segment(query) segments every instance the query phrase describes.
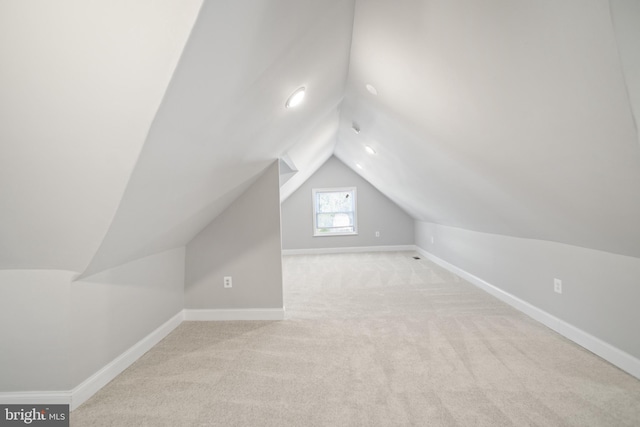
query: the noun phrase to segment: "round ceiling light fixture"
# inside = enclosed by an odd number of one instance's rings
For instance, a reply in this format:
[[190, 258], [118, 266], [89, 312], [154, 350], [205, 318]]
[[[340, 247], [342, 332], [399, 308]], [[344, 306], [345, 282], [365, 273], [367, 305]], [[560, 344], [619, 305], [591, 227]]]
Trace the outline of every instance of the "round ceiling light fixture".
[[371, 94], [376, 95], [378, 94], [377, 90], [374, 86], [370, 84], [366, 84], [366, 88]]
[[304, 98], [305, 94], [306, 88], [303, 86], [294, 91], [287, 100], [285, 104], [286, 109], [287, 108], [293, 108], [299, 105], [300, 105]]
[[367, 145], [365, 145], [365, 149], [368, 153], [373, 155], [377, 153], [376, 152], [371, 146]]

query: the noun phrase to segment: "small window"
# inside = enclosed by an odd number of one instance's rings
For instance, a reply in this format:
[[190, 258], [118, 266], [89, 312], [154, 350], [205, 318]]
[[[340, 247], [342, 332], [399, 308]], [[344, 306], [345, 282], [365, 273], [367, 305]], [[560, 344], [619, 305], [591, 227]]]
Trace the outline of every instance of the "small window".
[[314, 212], [313, 222], [314, 228], [314, 236], [349, 235], [357, 235], [356, 196], [356, 187], [346, 187], [348, 188], [312, 189]]

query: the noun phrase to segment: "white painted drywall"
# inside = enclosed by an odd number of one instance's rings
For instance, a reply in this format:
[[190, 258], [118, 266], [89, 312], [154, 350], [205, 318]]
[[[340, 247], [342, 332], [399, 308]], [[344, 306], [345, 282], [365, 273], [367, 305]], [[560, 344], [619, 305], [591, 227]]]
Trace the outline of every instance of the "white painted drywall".
[[70, 339], [69, 296], [70, 283], [75, 273], [67, 271], [51, 270], [0, 270], [0, 391], [53, 391], [70, 389], [68, 356]]
[[40, 1], [2, 0], [0, 6], [0, 183], [0, 269], [59, 269], [82, 271], [92, 258], [110, 226], [153, 121], [202, 4], [202, 0], [166, 1], [147, 0], [125, 1], [78, 1], [72, 0]]
[[71, 335], [70, 372], [72, 385], [76, 386], [96, 372], [182, 310], [184, 291], [184, 272], [185, 248], [178, 248], [137, 260], [71, 284]]
[[[463, 229], [416, 221], [416, 245], [432, 254], [566, 322], [635, 357], [640, 359], [640, 344], [637, 327], [640, 323], [640, 312], [636, 306], [640, 298], [640, 258], [630, 257], [558, 243], [471, 231]], [[553, 278], [562, 279], [562, 294], [554, 293]]]
[[0, 270], [0, 335], [2, 342], [0, 349], [0, 391], [7, 392], [34, 391], [59, 391], [70, 390], [95, 373], [183, 309], [185, 248], [179, 248], [129, 263], [81, 281], [73, 281], [78, 273], [53, 270]]
[[611, 16], [616, 39], [625, 82], [629, 97], [630, 108], [634, 116], [636, 132], [640, 144], [640, 134], [638, 134], [638, 126], [640, 123], [640, 49], [638, 45], [640, 38], [640, 2], [636, 0], [610, 0]]
[[[414, 243], [414, 222], [412, 218], [365, 180], [335, 157], [330, 157], [323, 166], [282, 203], [282, 249], [303, 249], [353, 247], [395, 245], [408, 245]], [[313, 236], [313, 217], [312, 188], [357, 187], [357, 197], [358, 235], [350, 236]], [[375, 237], [375, 231], [380, 231], [380, 237]]]
[[[274, 161], [254, 184], [201, 232], [187, 245], [186, 260], [185, 308], [190, 309], [274, 308], [283, 308], [282, 274], [278, 161]], [[232, 276], [234, 287], [225, 289], [222, 284], [224, 276]]]
[[[640, 147], [631, 107], [640, 103], [640, 37], [640, 15], [637, 0], [547, 0], [512, 2], [494, 0], [476, 1], [408, 0], [401, 2], [357, 1], [350, 64], [335, 153], [345, 164], [364, 163], [363, 176], [416, 219], [483, 232], [559, 242], [636, 257], [640, 256]], [[368, 158], [362, 144], [372, 144], [380, 155]], [[365, 90], [367, 82], [377, 87], [377, 97]], [[350, 130], [353, 120], [361, 126], [360, 135]]]
[[[293, 2], [275, 2], [271, 0], [246, 0], [239, 2], [204, 1], [197, 21], [151, 128], [117, 212], [101, 245], [85, 272], [91, 274], [146, 255], [185, 245], [230, 204], [271, 161], [296, 146], [315, 156], [324, 151], [326, 129], [335, 130], [337, 117], [331, 116], [324, 124], [318, 122], [337, 107], [342, 98], [348, 65], [354, 0], [301, 0]], [[307, 86], [305, 101], [298, 109], [287, 109], [284, 105], [288, 96], [300, 86]], [[297, 167], [306, 168], [305, 162], [300, 162]]]
[[320, 120], [318, 124], [310, 134], [302, 136], [299, 142], [287, 151], [286, 155], [293, 163], [298, 171], [292, 176], [281, 186], [280, 193], [281, 203], [285, 200], [292, 194], [328, 160], [333, 154], [336, 142], [336, 136], [339, 120], [339, 111], [336, 109]]

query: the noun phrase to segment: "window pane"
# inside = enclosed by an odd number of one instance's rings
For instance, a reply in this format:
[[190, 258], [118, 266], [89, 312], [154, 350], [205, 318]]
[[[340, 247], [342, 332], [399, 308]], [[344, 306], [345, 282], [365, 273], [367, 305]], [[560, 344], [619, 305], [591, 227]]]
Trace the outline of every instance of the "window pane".
[[314, 189], [314, 218], [315, 226], [314, 235], [349, 234], [356, 234], [356, 199], [355, 195], [356, 191], [356, 187], [347, 187], [349, 188], [329, 189]]
[[340, 227], [353, 227], [354, 221], [354, 213], [318, 213], [317, 216], [317, 228]]
[[334, 214], [331, 214], [321, 213], [317, 215], [317, 227], [320, 228], [332, 227], [333, 225], [333, 220]]
[[349, 212], [353, 211], [353, 195], [349, 192], [324, 192], [326, 193], [319, 192], [317, 195], [317, 212]]

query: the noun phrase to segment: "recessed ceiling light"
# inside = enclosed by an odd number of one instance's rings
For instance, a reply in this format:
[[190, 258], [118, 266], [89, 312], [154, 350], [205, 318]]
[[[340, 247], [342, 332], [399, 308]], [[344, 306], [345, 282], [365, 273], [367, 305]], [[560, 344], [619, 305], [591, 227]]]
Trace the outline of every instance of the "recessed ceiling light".
[[366, 88], [371, 94], [376, 95], [377, 95], [377, 90], [374, 86], [370, 84], [366, 84]]
[[360, 128], [357, 123], [353, 122], [352, 126], [352, 130], [357, 134], [361, 133], [360, 132]]
[[359, 169], [363, 169], [362, 165], [358, 163], [356, 163], [356, 165]]
[[376, 154], [376, 152], [371, 146], [367, 145], [365, 145], [365, 148], [368, 153], [374, 155], [372, 154]]
[[307, 89], [304, 87], [300, 87], [290, 95], [285, 104], [286, 109], [287, 108], [293, 108], [299, 105], [303, 100], [305, 95], [305, 91]]

